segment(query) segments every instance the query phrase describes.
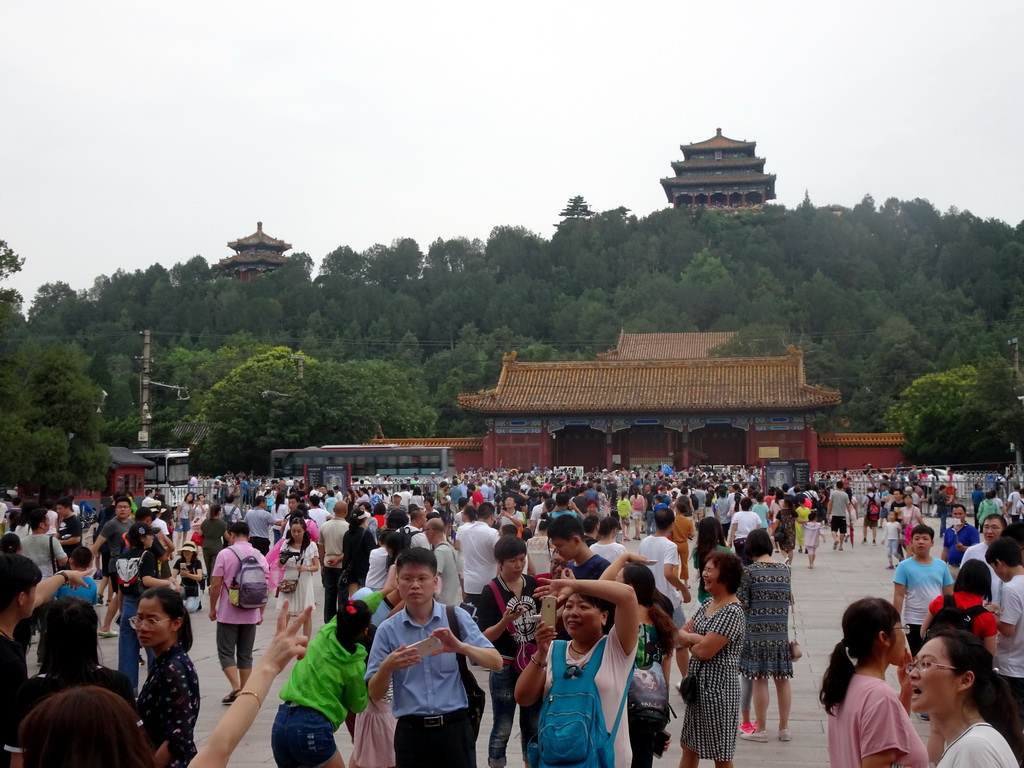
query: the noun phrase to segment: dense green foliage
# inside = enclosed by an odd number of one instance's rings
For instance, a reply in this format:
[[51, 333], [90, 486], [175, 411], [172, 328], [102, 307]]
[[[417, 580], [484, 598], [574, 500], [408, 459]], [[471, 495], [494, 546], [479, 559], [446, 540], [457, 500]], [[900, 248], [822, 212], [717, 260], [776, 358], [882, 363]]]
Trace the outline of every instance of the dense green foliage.
[[[768, 206], [764, 211], [733, 214], [662, 210], [640, 219], [624, 209], [564, 219], [549, 239], [519, 227], [495, 226], [486, 242], [459, 238], [432, 242], [425, 252], [410, 238], [360, 251], [341, 245], [316, 265], [306, 253], [294, 254], [282, 270], [247, 284], [216, 276], [205, 257], [97, 278], [91, 289], [76, 292], [60, 281], [42, 286], [23, 317], [15, 315], [5, 334], [9, 350], [26, 341], [74, 343], [89, 357], [88, 373], [109, 395], [104, 410], [109, 441], [131, 445], [137, 425], [139, 330], [154, 331], [154, 380], [190, 388], [187, 402], [162, 389], [154, 397], [153, 444], [176, 443], [169, 429], [177, 420], [217, 419], [206, 458], [211, 462], [254, 461], [272, 444], [361, 440], [382, 432], [386, 437], [483, 434], [484, 423], [455, 407], [457, 393], [495, 386], [503, 354], [515, 348], [523, 360], [584, 359], [614, 345], [618, 331], [645, 332], [738, 330], [738, 337], [721, 353], [780, 354], [789, 343], [804, 348], [809, 382], [841, 389], [844, 404], [825, 416], [821, 429], [871, 431], [887, 429], [886, 412], [918, 377], [969, 364], [983, 372], [987, 361], [1006, 362], [1006, 338], [1019, 334], [1024, 315], [1024, 228], [954, 210], [941, 214], [925, 200], [889, 200], [879, 207], [867, 198], [852, 209]], [[220, 427], [220, 419], [247, 408], [257, 438]], [[300, 350], [310, 358], [303, 384], [276, 347]], [[367, 398], [367, 381], [409, 408], [388, 410]], [[971, 424], [987, 423], [978, 399], [964, 395], [957, 408], [976, 414]], [[1016, 391], [1012, 380], [994, 398]], [[267, 388], [290, 397], [259, 396]]]

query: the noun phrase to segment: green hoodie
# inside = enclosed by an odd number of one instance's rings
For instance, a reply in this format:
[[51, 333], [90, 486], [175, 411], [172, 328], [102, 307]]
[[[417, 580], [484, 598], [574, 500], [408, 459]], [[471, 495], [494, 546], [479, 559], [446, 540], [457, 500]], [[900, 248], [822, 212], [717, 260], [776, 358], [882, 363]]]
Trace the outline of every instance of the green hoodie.
[[280, 694], [282, 700], [315, 709], [329, 719], [336, 731], [345, 720], [349, 712], [362, 712], [367, 705], [368, 693], [365, 678], [367, 651], [363, 645], [357, 644], [354, 652], [350, 653], [340, 646], [336, 638], [337, 616], [321, 628], [309, 645], [305, 656], [297, 662]]

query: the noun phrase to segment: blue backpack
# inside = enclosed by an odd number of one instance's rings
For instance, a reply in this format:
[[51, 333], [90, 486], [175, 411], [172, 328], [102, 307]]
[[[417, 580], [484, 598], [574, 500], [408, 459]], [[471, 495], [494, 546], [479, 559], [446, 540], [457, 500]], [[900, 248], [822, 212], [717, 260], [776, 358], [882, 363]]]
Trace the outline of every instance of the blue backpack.
[[590, 660], [584, 668], [571, 667], [575, 674], [568, 678], [565, 659], [566, 641], [558, 640], [554, 642], [551, 656], [552, 684], [544, 699], [539, 718], [539, 730], [528, 746], [530, 768], [615, 768], [614, 743], [630, 687], [632, 672], [627, 680], [614, 725], [609, 733], [606, 725], [602, 706], [595, 680], [596, 672], [600, 667], [608, 637], [600, 640]]

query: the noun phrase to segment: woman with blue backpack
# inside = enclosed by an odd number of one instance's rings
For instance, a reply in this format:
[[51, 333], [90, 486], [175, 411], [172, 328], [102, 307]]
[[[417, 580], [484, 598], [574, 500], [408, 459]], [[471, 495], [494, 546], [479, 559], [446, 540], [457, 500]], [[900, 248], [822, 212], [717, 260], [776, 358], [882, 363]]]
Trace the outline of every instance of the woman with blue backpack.
[[577, 580], [561, 578], [551, 580], [536, 589], [534, 596], [557, 595], [562, 604], [561, 620], [570, 640], [556, 640], [556, 627], [540, 620], [536, 632], [538, 649], [517, 681], [514, 697], [520, 706], [531, 706], [543, 697], [538, 732], [528, 748], [530, 768], [565, 765], [592, 766], [599, 768], [630, 765], [632, 752], [625, 720], [626, 698], [631, 682], [639, 631], [639, 610], [636, 594], [630, 585], [606, 580]]

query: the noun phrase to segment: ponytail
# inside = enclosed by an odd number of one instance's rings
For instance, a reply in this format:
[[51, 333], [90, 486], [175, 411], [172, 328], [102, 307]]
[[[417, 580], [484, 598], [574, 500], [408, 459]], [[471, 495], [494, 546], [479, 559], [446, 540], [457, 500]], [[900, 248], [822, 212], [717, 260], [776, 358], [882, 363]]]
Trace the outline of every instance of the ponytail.
[[358, 638], [366, 634], [372, 615], [367, 605], [361, 600], [350, 601], [346, 595], [339, 600], [336, 622], [335, 638], [340, 646], [350, 653], [355, 652]]
[[844, 641], [840, 641], [834, 648], [830, 657], [828, 666], [823, 677], [819, 700], [829, 715], [834, 715], [837, 707], [843, 702], [850, 682], [855, 672], [855, 666], [847, 654]]
[[855, 671], [854, 660], [861, 661], [869, 659], [875, 651], [875, 642], [880, 633], [891, 637], [900, 621], [900, 615], [892, 604], [882, 598], [863, 598], [851, 604], [844, 613], [842, 620], [843, 638], [835, 647], [830, 657], [829, 664], [823, 677], [819, 700], [829, 715], [834, 715], [837, 707], [842, 704]]

